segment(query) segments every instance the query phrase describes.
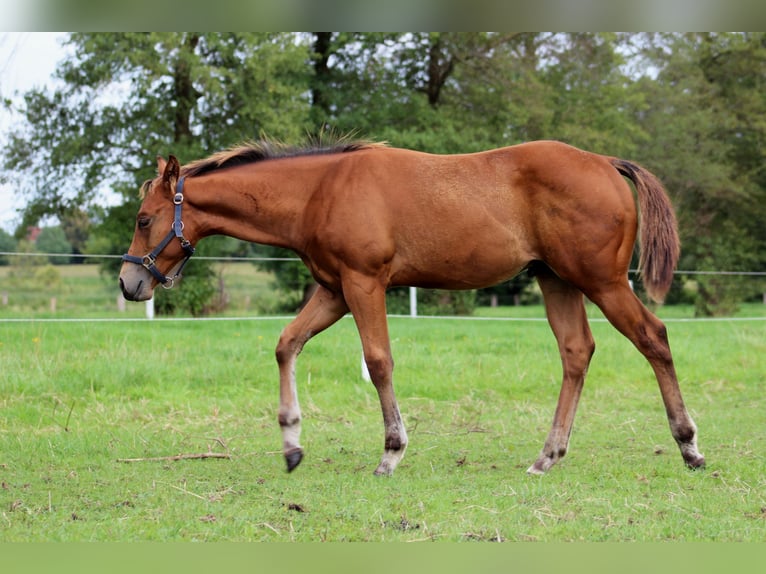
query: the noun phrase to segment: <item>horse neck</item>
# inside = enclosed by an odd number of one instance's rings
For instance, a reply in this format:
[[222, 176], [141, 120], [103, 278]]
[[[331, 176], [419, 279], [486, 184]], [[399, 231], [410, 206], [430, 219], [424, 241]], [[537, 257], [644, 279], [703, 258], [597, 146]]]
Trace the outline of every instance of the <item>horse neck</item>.
[[189, 203], [196, 208], [197, 228], [199, 238], [211, 235], [224, 235], [251, 242], [297, 249], [300, 245], [303, 213], [311, 191], [305, 184], [295, 185], [290, 178], [272, 174], [273, 170], [253, 169], [250, 165], [236, 169], [226, 170], [192, 178], [187, 183]]

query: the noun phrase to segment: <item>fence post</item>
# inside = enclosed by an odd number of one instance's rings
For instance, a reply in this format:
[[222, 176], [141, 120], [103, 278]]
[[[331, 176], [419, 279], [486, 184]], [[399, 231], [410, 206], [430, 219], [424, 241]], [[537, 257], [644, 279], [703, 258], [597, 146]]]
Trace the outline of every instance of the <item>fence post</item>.
[[150, 320], [154, 318], [155, 312], [154, 303], [153, 298], [151, 298], [146, 301], [146, 318]]
[[[409, 289], [410, 313], [410, 317], [417, 317], [417, 289], [411, 286]], [[361, 376], [365, 381], [370, 382], [371, 378], [364, 358], [364, 354], [362, 352], [361, 363]]]
[[417, 317], [417, 289], [414, 287], [410, 287], [409, 296], [410, 294], [410, 317]]

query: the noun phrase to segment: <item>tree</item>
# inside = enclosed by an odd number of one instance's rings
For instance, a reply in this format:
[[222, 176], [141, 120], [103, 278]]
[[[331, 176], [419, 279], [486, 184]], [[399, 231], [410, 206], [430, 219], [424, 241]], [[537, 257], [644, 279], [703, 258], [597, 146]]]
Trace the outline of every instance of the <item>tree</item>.
[[[322, 125], [334, 126], [340, 132], [353, 131], [400, 146], [438, 153], [461, 153], [508, 145], [531, 139], [553, 138], [614, 155], [631, 156], [648, 135], [633, 118], [645, 105], [643, 92], [632, 90], [632, 81], [627, 74], [622, 48], [631, 38], [617, 34], [473, 33], [403, 33], [383, 34], [317, 33], [313, 35], [312, 116]], [[281, 284], [291, 283], [297, 297], [312, 280], [301, 264], [278, 263]], [[531, 280], [523, 274], [510, 283], [496, 287], [495, 293], [521, 294]], [[290, 253], [274, 250], [269, 254], [282, 257]]]
[[[706, 34], [677, 34], [651, 38], [649, 56], [660, 71], [656, 80], [645, 79], [640, 83], [649, 104], [638, 119], [653, 138], [643, 147], [641, 154], [663, 180], [672, 196], [678, 215], [683, 249], [680, 267], [691, 270], [751, 271], [766, 269], [766, 235], [761, 222], [766, 218], [766, 172], [761, 151], [766, 140], [766, 85], [766, 34]], [[691, 277], [698, 285], [696, 303], [698, 315], [730, 313], [738, 302], [761, 293], [764, 285], [748, 279], [700, 275]]]
[[[69, 223], [76, 212], [83, 209], [102, 220], [102, 226], [94, 231], [93, 243], [110, 253], [125, 251], [129, 241], [137, 205], [135, 196], [142, 181], [154, 176], [156, 155], [172, 153], [186, 162], [266, 132], [278, 138], [297, 139], [307, 126], [309, 103], [306, 97], [308, 45], [294, 35], [270, 34], [118, 33], [77, 33], [68, 38], [75, 54], [61, 64], [56, 74], [64, 83], [52, 93], [35, 89], [25, 95], [22, 111], [27, 121], [24, 127], [10, 134], [3, 168], [29, 200], [24, 215], [24, 225], [36, 223], [43, 216], [54, 215]], [[108, 187], [125, 197], [125, 203], [106, 212], [99, 208], [99, 190]], [[204, 262], [189, 267], [188, 280], [197, 272], [209, 278]]]
[[[8, 136], [2, 174], [29, 198], [22, 230], [46, 215], [57, 215], [76, 250], [88, 234], [88, 249], [121, 253], [130, 239], [140, 183], [154, 174], [155, 155], [173, 153], [184, 162], [265, 133], [289, 143], [333, 131], [388, 141], [393, 145], [437, 153], [464, 153], [536, 139], [558, 139], [598, 152], [636, 159], [661, 176], [676, 203], [684, 246], [681, 266], [690, 269], [765, 269], [766, 172], [761, 151], [766, 140], [766, 34], [458, 33], [316, 33], [306, 34], [222, 34], [218, 33], [74, 34], [69, 39], [75, 53], [57, 70], [64, 86], [52, 92], [30, 91], [21, 108], [28, 122]], [[697, 277], [700, 313], [714, 312], [732, 300], [755, 295], [754, 281], [744, 292], [730, 280], [723, 287], [707, 277]], [[293, 284], [296, 301], [312, 281], [301, 263], [279, 263], [279, 282]], [[122, 205], [106, 210], [99, 206], [99, 192], [107, 187], [124, 198]], [[522, 276], [498, 290], [519, 294], [528, 280]], [[212, 249], [252, 249], [207, 241]], [[293, 257], [292, 253], [264, 248], [257, 253]], [[93, 230], [81, 225], [83, 211], [96, 223]]]
[[[64, 231], [61, 226], [54, 226], [52, 227], [46, 227], [41, 230], [35, 242], [36, 250], [42, 253], [61, 254], [72, 254], [72, 247], [68, 240]], [[58, 265], [70, 263], [70, 257], [50, 256], [49, 260], [51, 264]]]
[[99, 202], [98, 191], [105, 186], [123, 193], [134, 189], [155, 172], [155, 155], [172, 153], [187, 161], [267, 132], [282, 139], [300, 138], [309, 118], [306, 95], [308, 47], [293, 36], [271, 34], [111, 33], [79, 33], [70, 35], [69, 42], [75, 54], [61, 64], [56, 74], [64, 85], [51, 93], [34, 89], [25, 95], [21, 112], [26, 118], [25, 126], [11, 133], [3, 168], [30, 202], [25, 210], [26, 224], [46, 215], [60, 215], [72, 209], [90, 207]]
[[[86, 211], [80, 208], [73, 208], [63, 213], [59, 216], [60, 226], [71, 249], [72, 253], [78, 255], [83, 253], [87, 243], [92, 225], [91, 219]], [[71, 257], [71, 263], [83, 263], [84, 259], [81, 257]]]

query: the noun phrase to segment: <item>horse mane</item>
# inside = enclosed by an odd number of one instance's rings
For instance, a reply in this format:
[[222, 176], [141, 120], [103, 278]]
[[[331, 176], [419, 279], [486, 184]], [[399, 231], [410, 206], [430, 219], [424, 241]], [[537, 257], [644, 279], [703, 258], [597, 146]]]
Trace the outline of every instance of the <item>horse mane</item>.
[[325, 136], [321, 135], [300, 145], [289, 145], [279, 141], [266, 138], [256, 141], [247, 141], [225, 150], [213, 154], [207, 158], [194, 161], [182, 167], [181, 176], [193, 177], [230, 167], [254, 163], [274, 159], [316, 155], [325, 155], [351, 152], [366, 149], [386, 147], [387, 143], [361, 139], [356, 139], [346, 136], [332, 136], [329, 142]]

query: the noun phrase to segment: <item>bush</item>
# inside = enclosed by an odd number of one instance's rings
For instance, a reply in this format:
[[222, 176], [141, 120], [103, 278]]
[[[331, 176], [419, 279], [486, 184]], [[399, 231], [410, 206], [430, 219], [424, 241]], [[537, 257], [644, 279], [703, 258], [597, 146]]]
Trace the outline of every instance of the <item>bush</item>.
[[[419, 315], [472, 315], [476, 306], [476, 291], [453, 291], [426, 289], [417, 289], [417, 311]], [[390, 289], [387, 295], [387, 313], [392, 314], [410, 314], [409, 287], [398, 287]]]
[[188, 313], [195, 317], [204, 315], [210, 312], [209, 304], [217, 290], [215, 283], [215, 274], [208, 260], [198, 260], [189, 263], [182, 278], [176, 281], [176, 285], [171, 289], [166, 289], [159, 287], [155, 290], [154, 303], [156, 313], [162, 315], [171, 315], [177, 313]]

